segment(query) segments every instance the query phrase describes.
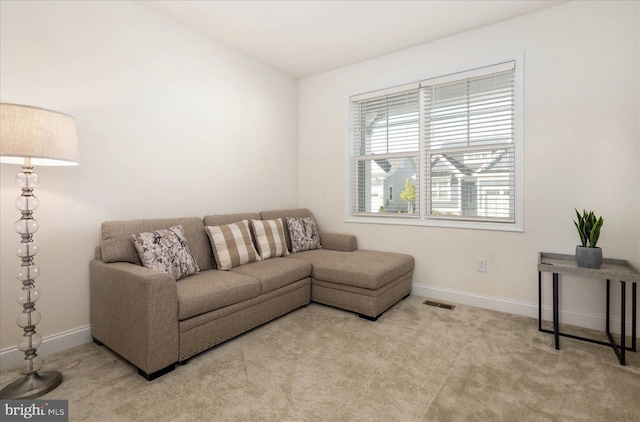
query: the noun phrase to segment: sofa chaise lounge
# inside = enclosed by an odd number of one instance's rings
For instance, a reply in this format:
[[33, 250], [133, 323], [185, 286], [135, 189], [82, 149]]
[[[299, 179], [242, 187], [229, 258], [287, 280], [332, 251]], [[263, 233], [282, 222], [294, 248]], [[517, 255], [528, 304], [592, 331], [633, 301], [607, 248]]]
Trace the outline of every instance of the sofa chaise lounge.
[[[319, 232], [321, 249], [309, 250], [240, 265], [224, 271], [218, 269], [206, 227], [219, 227], [245, 220], [269, 220], [293, 218], [314, 218], [308, 209], [239, 214], [211, 215], [200, 218], [195, 217], [120, 221], [102, 223], [100, 244], [90, 265], [91, 332], [95, 343], [108, 347], [138, 368], [138, 372], [149, 381], [174, 369], [176, 363], [183, 363], [195, 355], [238, 335], [307, 304], [311, 301], [351, 311], [374, 321], [388, 308], [410, 294], [414, 262], [410, 255], [357, 249], [356, 237], [350, 235]], [[189, 247], [200, 271], [177, 281], [173, 276], [143, 266], [132, 240], [132, 234], [170, 228], [178, 225], [182, 226]], [[284, 223], [287, 250], [291, 251], [291, 237]]]

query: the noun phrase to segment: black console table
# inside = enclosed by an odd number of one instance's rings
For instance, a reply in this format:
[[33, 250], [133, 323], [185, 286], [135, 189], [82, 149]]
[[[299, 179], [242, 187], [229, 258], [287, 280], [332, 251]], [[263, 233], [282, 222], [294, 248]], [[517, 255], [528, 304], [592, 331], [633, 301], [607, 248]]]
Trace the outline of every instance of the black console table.
[[[625, 260], [609, 259], [604, 259], [601, 267], [597, 269], [584, 268], [578, 266], [573, 255], [569, 255], [540, 252], [538, 258], [538, 292], [539, 300], [538, 327], [539, 331], [554, 334], [555, 338], [555, 348], [559, 351], [559, 335], [579, 340], [605, 345], [612, 347], [621, 365], [625, 365], [625, 350], [636, 352], [637, 312], [637, 284], [640, 280], [640, 273]], [[606, 280], [606, 332], [609, 342], [605, 342], [593, 339], [563, 333], [559, 331], [558, 287], [559, 283], [559, 274], [569, 274]], [[619, 281], [621, 285], [621, 344], [617, 346], [610, 332], [610, 280]], [[542, 272], [553, 272], [553, 330], [542, 329]], [[626, 324], [626, 282], [632, 283], [632, 336], [631, 347], [625, 346], [626, 336], [625, 332]]]

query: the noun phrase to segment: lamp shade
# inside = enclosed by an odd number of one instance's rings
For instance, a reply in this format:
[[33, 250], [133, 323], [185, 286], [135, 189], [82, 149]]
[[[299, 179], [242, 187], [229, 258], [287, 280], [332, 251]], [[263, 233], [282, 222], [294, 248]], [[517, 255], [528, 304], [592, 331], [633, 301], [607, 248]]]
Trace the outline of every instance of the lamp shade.
[[23, 105], [6, 103], [0, 103], [0, 163], [23, 164], [26, 158], [31, 158], [31, 165], [42, 166], [69, 166], [79, 164], [79, 153], [76, 128], [74, 118], [65, 114], [41, 108]]

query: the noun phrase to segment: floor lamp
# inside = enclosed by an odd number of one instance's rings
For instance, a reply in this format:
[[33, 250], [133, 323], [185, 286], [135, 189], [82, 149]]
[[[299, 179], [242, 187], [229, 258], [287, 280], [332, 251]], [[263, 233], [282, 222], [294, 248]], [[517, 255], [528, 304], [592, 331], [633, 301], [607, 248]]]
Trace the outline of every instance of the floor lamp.
[[35, 309], [35, 303], [40, 297], [40, 291], [35, 286], [35, 280], [40, 272], [33, 259], [39, 250], [38, 245], [33, 242], [33, 234], [39, 229], [39, 224], [33, 217], [33, 211], [39, 206], [39, 201], [32, 193], [40, 178], [33, 172], [34, 165], [55, 166], [78, 165], [79, 155], [75, 122], [73, 118], [64, 114], [40, 108], [16, 104], [0, 103], [0, 163], [21, 164], [22, 168], [15, 180], [21, 190], [21, 196], [14, 202], [22, 217], [15, 223], [14, 228], [21, 238], [16, 254], [22, 260], [15, 274], [22, 284], [17, 296], [18, 303], [22, 305], [23, 309], [16, 322], [24, 330], [23, 335], [18, 344], [18, 349], [25, 353], [24, 363], [21, 369], [22, 377], [3, 388], [0, 393], [0, 399], [31, 399], [39, 397], [56, 388], [62, 381], [62, 374], [56, 371], [37, 372], [43, 367], [43, 359], [35, 353], [42, 342], [42, 336], [34, 330], [41, 317], [40, 312]]

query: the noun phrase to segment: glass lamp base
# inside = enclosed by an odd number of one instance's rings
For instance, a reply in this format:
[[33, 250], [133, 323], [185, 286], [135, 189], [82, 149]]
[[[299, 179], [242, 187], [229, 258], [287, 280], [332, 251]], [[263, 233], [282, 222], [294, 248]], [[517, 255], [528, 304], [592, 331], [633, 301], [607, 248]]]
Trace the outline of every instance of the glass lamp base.
[[39, 397], [55, 389], [63, 380], [61, 372], [56, 371], [47, 371], [45, 372], [28, 374], [4, 387], [0, 393], [0, 399], [8, 400], [31, 399]]

